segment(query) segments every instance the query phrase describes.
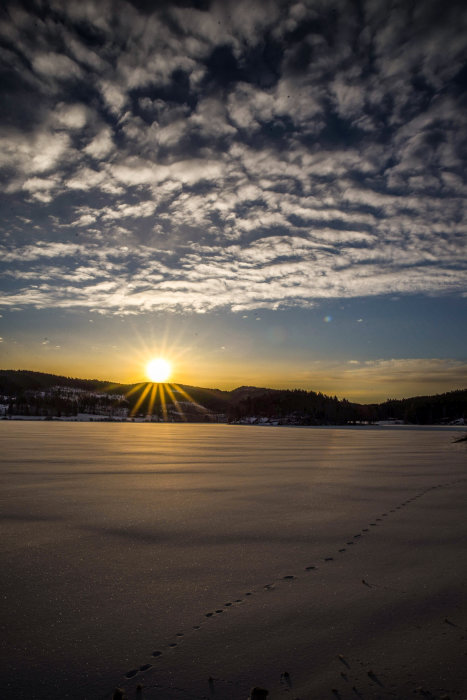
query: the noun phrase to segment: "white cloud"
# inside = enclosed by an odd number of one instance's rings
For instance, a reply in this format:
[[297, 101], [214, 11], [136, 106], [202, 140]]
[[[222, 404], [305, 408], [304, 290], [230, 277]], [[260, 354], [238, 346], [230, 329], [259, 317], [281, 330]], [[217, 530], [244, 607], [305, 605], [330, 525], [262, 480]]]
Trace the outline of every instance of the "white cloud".
[[112, 132], [108, 127], [104, 127], [94, 137], [84, 149], [85, 153], [98, 160], [104, 159], [113, 149]]
[[[47, 268], [38, 267], [28, 279], [62, 280], [79, 283], [64, 287], [52, 284], [3, 296], [2, 303], [7, 306], [32, 304], [40, 308], [55, 307], [99, 307], [103, 313], [185, 309], [197, 312], [226, 307], [238, 312], [256, 308], [277, 308], [287, 306], [311, 306], [315, 300], [345, 297], [371, 296], [396, 292], [412, 294], [430, 289], [434, 294], [463, 289], [464, 277], [461, 271], [414, 263], [408, 275], [402, 267], [400, 259], [369, 262], [366, 254], [349, 261], [344, 268], [339, 257], [324, 249], [308, 237], [275, 236], [258, 240], [245, 247], [237, 244], [225, 248], [221, 246], [189, 252], [181, 256], [175, 268], [171, 260], [172, 251], [154, 250], [146, 246], [116, 247], [41, 242], [14, 250], [2, 249], [2, 258], [7, 264], [48, 259]], [[127, 216], [150, 215], [151, 206], [138, 212], [131, 207], [123, 208], [118, 213]], [[83, 226], [93, 221], [89, 214], [83, 214], [79, 223]], [[77, 255], [83, 262], [78, 269], [72, 262]]]
[[202, 134], [208, 137], [216, 137], [235, 134], [236, 130], [228, 121], [227, 118], [225, 105], [218, 99], [212, 97], [208, 97], [198, 103], [196, 110], [189, 119], [189, 125], [197, 127]]
[[60, 159], [65, 155], [69, 148], [70, 142], [69, 136], [65, 133], [56, 133], [41, 131], [31, 134], [25, 134], [13, 131], [4, 131], [0, 136], [0, 167], [13, 168], [20, 174], [42, 173], [50, 170], [59, 164]]
[[[316, 299], [396, 293], [463, 293], [465, 286], [466, 185], [463, 166], [465, 116], [457, 93], [449, 82], [459, 68], [465, 42], [460, 15], [455, 25], [448, 7], [436, 27], [415, 7], [418, 22], [409, 26], [407, 10], [403, 4], [386, 12], [384, 3], [362, 3], [365, 27], [352, 4], [336, 1], [331, 21], [326, 3], [214, 1], [207, 12], [174, 4], [145, 14], [126, 1], [63, 3], [53, 0], [51, 4], [65, 21], [54, 21], [45, 9], [34, 25], [34, 16], [14, 7], [0, 33], [16, 46], [4, 58], [37, 101], [24, 128], [7, 126], [0, 131], [0, 161], [7, 195], [28, 206], [27, 223], [15, 218], [9, 234], [18, 244], [4, 248], [5, 260], [15, 264], [21, 287], [5, 297], [8, 304], [89, 306], [97, 296], [103, 312], [137, 312], [141, 309], [182, 309], [200, 312], [225, 306], [238, 310], [314, 304]], [[33, 225], [39, 228], [42, 213], [50, 214], [50, 234], [34, 229], [41, 241], [22, 246]], [[84, 21], [100, 40], [92, 48], [82, 41], [74, 23]], [[223, 50], [231, 81], [219, 79], [223, 64], [212, 65], [214, 50]], [[314, 29], [299, 41], [287, 33], [305, 29], [309, 19]], [[32, 288], [35, 273], [48, 287]], [[114, 285], [104, 265], [113, 265]], [[431, 87], [417, 89], [417, 81]], [[129, 247], [123, 257], [121, 242]]]
[[35, 71], [47, 77], [52, 78], [59, 79], [78, 78], [82, 76], [82, 72], [78, 65], [66, 55], [49, 52], [35, 56], [32, 63]]
[[114, 115], [120, 115], [126, 103], [127, 99], [125, 92], [116, 82], [112, 82], [108, 80], [103, 80], [100, 84], [101, 93], [105, 103]]
[[27, 179], [23, 184], [22, 188], [27, 191], [34, 193], [38, 191], [49, 190], [55, 186], [56, 182], [56, 178], [45, 178], [33, 177]]
[[25, 260], [27, 261], [36, 260], [41, 257], [52, 258], [56, 257], [60, 258], [66, 255], [74, 255], [82, 250], [80, 245], [68, 243], [60, 243], [38, 242], [38, 243], [16, 248], [8, 249], [5, 245], [0, 248], [2, 255], [2, 260], [8, 262]]
[[75, 172], [66, 182], [66, 186], [70, 189], [75, 190], [89, 190], [95, 188], [99, 188], [103, 182], [107, 179], [106, 173], [102, 171], [98, 171], [88, 167], [82, 167]]
[[155, 212], [156, 205], [152, 200], [140, 201], [137, 205], [118, 205], [116, 209], [112, 210], [110, 209], [106, 210], [102, 217], [103, 221], [110, 220], [114, 220], [127, 217], [134, 218], [142, 218], [150, 216]]
[[84, 127], [87, 121], [87, 110], [85, 106], [81, 104], [69, 104], [67, 105], [62, 103], [58, 105], [53, 116], [60, 127], [61, 126], [71, 129], [80, 129]]

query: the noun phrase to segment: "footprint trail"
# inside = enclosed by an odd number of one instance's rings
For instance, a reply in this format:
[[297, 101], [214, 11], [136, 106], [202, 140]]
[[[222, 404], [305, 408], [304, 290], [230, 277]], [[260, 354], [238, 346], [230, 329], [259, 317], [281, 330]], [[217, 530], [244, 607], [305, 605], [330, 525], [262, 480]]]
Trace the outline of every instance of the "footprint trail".
[[[122, 680], [132, 680], [140, 674], [155, 668], [155, 664], [160, 666], [163, 661], [164, 653], [163, 648], [170, 654], [177, 653], [177, 646], [193, 634], [199, 634], [205, 625], [214, 624], [213, 620], [223, 614], [237, 607], [250, 603], [256, 597], [274, 591], [277, 586], [290, 585], [300, 577], [299, 571], [280, 575], [270, 583], [259, 585], [244, 593], [244, 597], [230, 600], [214, 610], [205, 612], [202, 619], [187, 632], [179, 631], [174, 634], [173, 640], [169, 640], [158, 649], [147, 655], [152, 656], [153, 663], [144, 663], [127, 671], [123, 676]], [[436, 489], [450, 487], [467, 480], [465, 477], [456, 480], [432, 486], [420, 491], [413, 496], [381, 514], [364, 527], [342, 546], [336, 551], [341, 555], [348, 552], [347, 546], [357, 545], [363, 538], [376, 531], [369, 528], [378, 528], [390, 519], [391, 514], [397, 515], [397, 511], [421, 498]], [[170, 688], [180, 692], [181, 696], [195, 698], [206, 698], [206, 695], [196, 696], [180, 688]], [[312, 572], [319, 573], [319, 568], [317, 564], [309, 564], [301, 570], [307, 573]], [[385, 587], [362, 579], [362, 584], [369, 588], [387, 588]], [[330, 554], [321, 558], [321, 562], [331, 565], [335, 558]], [[157, 688], [164, 690], [163, 686], [157, 684], [149, 687]], [[209, 696], [213, 696], [211, 682]], [[217, 682], [230, 683], [217, 678]], [[343, 664], [346, 665], [345, 659], [339, 657]], [[244, 688], [241, 692], [247, 692]], [[383, 516], [386, 520], [382, 520]]]

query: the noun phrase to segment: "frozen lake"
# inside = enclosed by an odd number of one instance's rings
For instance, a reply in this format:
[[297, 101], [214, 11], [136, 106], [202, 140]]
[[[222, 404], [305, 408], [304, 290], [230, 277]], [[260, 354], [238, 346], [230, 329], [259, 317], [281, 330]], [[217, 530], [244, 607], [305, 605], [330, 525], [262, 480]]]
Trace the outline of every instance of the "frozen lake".
[[[0, 697], [17, 699], [110, 698], [114, 686], [126, 687], [129, 698], [135, 697], [136, 681], [158, 687], [157, 698], [246, 698], [249, 685], [268, 683], [274, 699], [285, 689], [270, 687], [278, 658], [291, 667], [308, 641], [301, 606], [309, 599], [308, 612], [316, 605], [313, 639], [320, 637], [322, 684], [327, 683], [326, 649], [344, 649], [348, 635], [337, 618], [332, 623], [335, 639], [319, 616], [325, 606], [332, 621], [336, 603], [349, 594], [358, 621], [368, 592], [362, 584], [371, 571], [397, 570], [404, 591], [435, 562], [447, 572], [465, 538], [466, 446], [451, 442], [461, 434], [456, 430], [272, 428], [215, 425], [0, 422], [2, 646]], [[302, 698], [322, 696], [309, 693], [303, 660], [297, 666]], [[127, 680], [125, 674], [148, 664], [153, 667]], [[465, 579], [465, 559], [451, 575]], [[381, 559], [384, 548], [399, 555], [389, 561]], [[362, 647], [371, 627], [364, 626], [359, 643]], [[312, 595], [308, 576], [316, 576]], [[442, 617], [453, 614], [447, 602]], [[291, 651], [293, 637], [302, 640]]]

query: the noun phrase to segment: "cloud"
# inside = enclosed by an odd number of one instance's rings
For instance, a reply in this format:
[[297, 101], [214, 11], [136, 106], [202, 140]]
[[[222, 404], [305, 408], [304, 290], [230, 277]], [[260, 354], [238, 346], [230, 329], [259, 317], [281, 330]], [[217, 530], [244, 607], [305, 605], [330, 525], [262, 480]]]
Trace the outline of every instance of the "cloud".
[[13, 248], [9, 250], [4, 245], [0, 248], [3, 260], [9, 263], [15, 261], [25, 260], [27, 261], [36, 260], [42, 257], [49, 258], [60, 258], [67, 255], [73, 255], [79, 252], [81, 247], [77, 244], [63, 243], [57, 243], [39, 242], [36, 244], [30, 245], [19, 248]]
[[0, 30], [4, 43], [7, 100], [0, 121], [0, 173], [7, 202], [3, 223], [7, 235], [2, 264], [17, 273], [2, 298], [4, 305], [41, 308], [98, 306], [104, 313], [138, 313], [149, 310], [204, 312], [224, 307], [238, 311], [257, 308], [308, 307], [323, 299], [392, 294], [461, 294], [465, 292], [466, 179], [465, 90], [462, 75], [466, 44], [462, 25], [467, 13], [460, 2], [448, 8], [439, 0], [427, 0], [423, 8], [364, 1], [358, 13], [353, 2], [252, 2], [168, 3], [154, 9], [125, 1], [65, 3], [48, 0], [37, 14], [12, 5]]
[[[361, 368], [369, 379], [373, 376], [378, 376], [380, 381], [389, 383], [403, 380], [416, 381], [422, 383], [437, 383], [441, 380], [452, 378], [453, 384], [460, 386], [465, 380], [467, 365], [465, 361], [451, 359], [429, 358], [405, 358], [401, 359], [390, 359], [366, 360]], [[464, 380], [458, 380], [463, 376]]]
[[309, 383], [316, 390], [336, 391], [339, 396], [360, 402], [379, 402], [392, 398], [400, 398], [418, 395], [427, 395], [449, 391], [465, 386], [465, 378], [467, 374], [467, 362], [450, 358], [413, 358], [386, 358], [362, 361], [351, 360], [344, 364], [340, 362], [320, 361], [312, 363], [309, 369], [302, 373], [299, 382]]
[[[0, 135], [0, 149], [3, 153], [0, 157], [0, 167], [15, 172], [17, 178], [27, 174], [49, 172], [60, 163], [60, 159], [66, 154], [70, 144], [69, 136], [65, 133], [37, 132], [31, 135], [9, 130]], [[16, 191], [15, 178], [10, 178], [10, 191]]]
[[125, 93], [118, 83], [111, 82], [105, 80], [100, 83], [100, 91], [105, 103], [113, 114], [118, 115], [121, 113], [127, 99]]
[[80, 129], [85, 126], [87, 119], [87, 109], [81, 104], [69, 104], [67, 105], [62, 103], [57, 106], [54, 115], [59, 126], [71, 129]]
[[112, 151], [113, 147], [112, 132], [108, 127], [104, 127], [97, 133], [84, 149], [84, 152], [97, 160], [102, 160]]
[[51, 78], [59, 79], [78, 78], [82, 76], [82, 72], [74, 61], [65, 55], [50, 52], [36, 55], [33, 59], [32, 64], [35, 71], [46, 77]]
[[[377, 261], [369, 260], [366, 248], [355, 248], [356, 253], [343, 270], [341, 257], [305, 237], [276, 236], [256, 240], [246, 247], [240, 245], [200, 247], [193, 253], [187, 245], [184, 254], [174, 260], [172, 250], [155, 249], [145, 246], [110, 246], [38, 242], [21, 248], [4, 248], [0, 251], [5, 264], [16, 264], [18, 280], [48, 281], [57, 283], [32, 289], [30, 294], [26, 287], [0, 296], [0, 304], [11, 307], [32, 305], [38, 308], [99, 307], [103, 313], [138, 313], [151, 310], [205, 312], [220, 308], [230, 308], [235, 312], [258, 308], [310, 307], [316, 300], [381, 295], [397, 291], [410, 294], [423, 292], [429, 286], [433, 293], [461, 290], [464, 282], [463, 271], [424, 266], [421, 260], [416, 268], [410, 260], [410, 275], [401, 273], [401, 263], [396, 259], [390, 266], [387, 259]], [[107, 213], [107, 218], [130, 217], [137, 213], [129, 207], [125, 210]], [[47, 259], [47, 264], [29, 270], [26, 278], [22, 273], [24, 265]], [[80, 226], [95, 225], [90, 214], [81, 214]], [[65, 279], [74, 281], [73, 285], [62, 286]], [[151, 205], [142, 214], [151, 215]]]

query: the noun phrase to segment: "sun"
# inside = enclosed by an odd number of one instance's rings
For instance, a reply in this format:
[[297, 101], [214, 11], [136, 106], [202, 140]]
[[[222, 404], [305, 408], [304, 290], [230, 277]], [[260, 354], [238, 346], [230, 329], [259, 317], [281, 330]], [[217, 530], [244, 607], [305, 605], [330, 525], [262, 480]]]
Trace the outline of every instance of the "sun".
[[169, 379], [172, 369], [171, 365], [168, 361], [163, 358], [159, 357], [160, 358], [155, 358], [148, 362], [146, 366], [146, 373], [148, 378], [151, 382], [158, 383], [165, 382]]

